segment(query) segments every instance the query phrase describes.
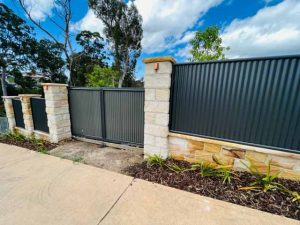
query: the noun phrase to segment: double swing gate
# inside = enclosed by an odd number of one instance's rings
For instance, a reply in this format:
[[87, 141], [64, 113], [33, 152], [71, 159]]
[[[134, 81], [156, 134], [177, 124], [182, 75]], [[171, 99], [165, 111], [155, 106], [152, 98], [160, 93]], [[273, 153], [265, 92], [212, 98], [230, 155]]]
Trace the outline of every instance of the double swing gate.
[[122, 144], [128, 144], [138, 146], [143, 146], [144, 132], [144, 89], [128, 88], [69, 88], [69, 100], [72, 130], [72, 134], [76, 136]]

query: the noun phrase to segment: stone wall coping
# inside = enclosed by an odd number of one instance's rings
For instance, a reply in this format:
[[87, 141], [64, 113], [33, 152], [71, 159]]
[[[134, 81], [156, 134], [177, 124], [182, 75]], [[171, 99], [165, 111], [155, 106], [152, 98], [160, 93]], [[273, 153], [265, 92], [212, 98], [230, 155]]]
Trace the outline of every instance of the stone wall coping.
[[169, 132], [169, 137], [176, 137], [184, 139], [188, 139], [191, 140], [204, 142], [213, 144], [217, 144], [223, 146], [252, 151], [269, 154], [283, 157], [287, 157], [296, 159], [300, 159], [300, 154], [275, 150], [270, 149], [266, 148], [258, 147], [247, 145], [235, 143], [227, 141], [222, 141], [213, 139], [198, 137], [184, 134], [180, 134], [171, 132]]
[[145, 63], [149, 63], [164, 62], [170, 62], [174, 64], [176, 63], [176, 61], [173, 57], [169, 56], [162, 56], [164, 57], [159, 57], [147, 58], [143, 59], [143, 62]]
[[37, 94], [20, 94], [17, 96], [22, 97], [40, 97], [43, 95]]
[[67, 87], [68, 85], [69, 84], [55, 83], [43, 83], [40, 85], [45, 86], [58, 86]]
[[35, 134], [44, 135], [49, 137], [50, 135], [51, 134], [41, 131], [37, 130], [33, 130], [33, 131]]
[[19, 96], [2, 96], [3, 99], [14, 99], [19, 98]]

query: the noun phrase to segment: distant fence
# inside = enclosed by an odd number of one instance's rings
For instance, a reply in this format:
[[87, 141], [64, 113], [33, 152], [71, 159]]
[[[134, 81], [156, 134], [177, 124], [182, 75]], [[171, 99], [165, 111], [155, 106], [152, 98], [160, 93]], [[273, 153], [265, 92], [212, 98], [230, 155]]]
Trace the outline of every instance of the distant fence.
[[6, 117], [0, 117], [0, 134], [4, 134], [4, 133], [8, 132], [8, 121]]
[[287, 57], [277, 57], [231, 60], [197, 63], [175, 64], [173, 69], [172, 82], [171, 111], [170, 130], [179, 133], [224, 140], [287, 151], [300, 152], [300, 56], [291, 56]]
[[69, 88], [69, 97], [72, 131], [73, 135], [106, 141], [131, 144], [141, 146], [143, 145], [144, 135], [144, 89], [122, 88]]

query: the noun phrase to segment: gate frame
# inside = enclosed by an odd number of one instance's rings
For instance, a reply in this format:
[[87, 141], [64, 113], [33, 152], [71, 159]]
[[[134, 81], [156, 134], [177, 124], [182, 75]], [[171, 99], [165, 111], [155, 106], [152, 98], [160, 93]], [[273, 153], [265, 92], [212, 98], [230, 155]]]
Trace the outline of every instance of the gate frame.
[[[106, 131], [105, 109], [104, 91], [122, 91], [141, 92], [145, 92], [145, 88], [122, 88], [102, 87], [68, 87], [68, 102], [70, 114], [71, 127], [72, 137], [80, 139], [84, 138], [103, 142], [121, 145], [126, 145], [137, 148], [142, 148], [144, 147], [144, 143], [138, 144], [140, 143], [128, 142], [114, 140], [107, 138]], [[95, 91], [99, 91], [101, 102], [100, 100], [101, 120], [101, 129], [102, 137], [96, 137], [87, 135], [83, 135], [77, 136], [79, 135], [73, 135], [72, 118], [71, 110], [70, 95], [70, 90], [80, 90]]]

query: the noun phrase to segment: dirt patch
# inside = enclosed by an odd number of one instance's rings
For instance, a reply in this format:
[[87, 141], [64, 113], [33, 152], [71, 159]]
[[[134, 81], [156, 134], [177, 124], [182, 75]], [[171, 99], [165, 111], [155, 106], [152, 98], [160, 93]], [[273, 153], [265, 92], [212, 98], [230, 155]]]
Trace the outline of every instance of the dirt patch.
[[[128, 168], [124, 171], [129, 175], [149, 181], [176, 188], [197, 194], [233, 203], [252, 208], [295, 219], [300, 220], [300, 201], [292, 202], [292, 199], [290, 195], [275, 190], [266, 192], [258, 191], [244, 191], [238, 189], [241, 187], [249, 186], [249, 183], [256, 181], [253, 175], [247, 172], [237, 172], [235, 177], [231, 181], [230, 183], [223, 183], [223, 179], [219, 177], [202, 177], [197, 171], [179, 172], [175, 172], [165, 167], [153, 166], [149, 167], [145, 162]], [[285, 186], [289, 189], [300, 193], [300, 182], [286, 179], [278, 179], [275, 181]], [[181, 161], [169, 160], [170, 163], [175, 163], [181, 167], [189, 168], [191, 166], [189, 163]]]
[[120, 149], [89, 143], [77, 141], [73, 140], [74, 141], [59, 146], [49, 152], [52, 155], [72, 160], [75, 162], [79, 162], [105, 169], [121, 173], [127, 167], [142, 163], [143, 161], [143, 150], [128, 150]]
[[2, 137], [0, 137], [0, 142], [3, 143], [11, 145], [14, 145], [25, 148], [35, 151], [48, 151], [57, 147], [58, 145], [59, 144], [54, 144], [49, 142], [43, 141], [38, 143], [31, 140], [32, 139], [18, 140], [13, 140]]

